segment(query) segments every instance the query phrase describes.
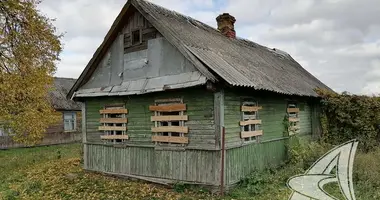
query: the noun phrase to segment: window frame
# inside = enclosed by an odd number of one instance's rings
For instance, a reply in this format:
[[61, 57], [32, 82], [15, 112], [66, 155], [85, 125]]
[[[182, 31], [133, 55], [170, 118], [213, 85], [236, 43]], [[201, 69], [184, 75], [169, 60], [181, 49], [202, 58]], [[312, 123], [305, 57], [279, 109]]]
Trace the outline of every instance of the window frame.
[[[240, 113], [241, 119], [240, 124], [239, 122], [241, 133], [240, 131], [240, 136], [243, 143], [259, 143], [261, 137], [263, 133], [263, 131], [261, 127], [261, 121], [259, 113], [259, 110], [263, 108], [259, 106], [259, 102], [255, 99], [251, 97], [243, 97], [241, 100], [241, 108]], [[250, 136], [246, 137], [242, 135], [247, 132], [257, 132], [252, 136]], [[247, 111], [244, 109], [251, 109], [254, 111]], [[247, 121], [252, 121], [247, 125], [246, 123]]]
[[[177, 98], [173, 99], [159, 99], [155, 100], [154, 105], [149, 108], [155, 114], [151, 117], [151, 121], [154, 122], [154, 127], [152, 127], [152, 142], [154, 142], [156, 147], [183, 147], [189, 144], [189, 140], [187, 135], [188, 133], [188, 127], [184, 125], [188, 118], [185, 114], [186, 108], [186, 104], [184, 104], [182, 98]], [[178, 105], [185, 106], [185, 109], [178, 108], [171, 111], [161, 111], [155, 108], [169, 106], [171, 105]], [[161, 132], [159, 127], [168, 127], [169, 130], [171, 127], [178, 127], [178, 130], [175, 130], [175, 132]], [[158, 120], [159, 116], [168, 116], [168, 118], [178, 118], [178, 120], [171, 119], [166, 121], [162, 119]], [[163, 139], [165, 138], [170, 142], [164, 142], [160, 139]], [[177, 125], [173, 126], [173, 122], [179, 123]]]
[[[101, 140], [103, 140], [105, 144], [122, 144], [126, 143], [129, 139], [129, 135], [127, 133], [127, 127], [128, 119], [127, 117], [128, 111], [123, 104], [112, 104], [110, 105], [105, 105], [101, 111], [100, 109], [100, 113], [102, 116], [99, 121], [101, 125], [100, 127], [99, 125], [99, 130], [103, 132], [104, 134], [100, 136]], [[107, 122], [107, 119], [125, 119], [120, 122]], [[107, 127], [123, 127], [122, 130], [108, 130]], [[108, 112], [104, 112], [108, 110], [112, 110], [112, 109], [120, 111], [119, 113], [115, 112], [114, 113]], [[114, 116], [118, 116], [119, 117], [114, 117]], [[117, 133], [121, 132], [121, 134]]]
[[[293, 100], [289, 100], [287, 103], [287, 115], [289, 124], [288, 128], [288, 132], [289, 136], [299, 134], [300, 130], [300, 120], [299, 113], [300, 111], [299, 106], [299, 102]], [[290, 109], [292, 109], [295, 111], [290, 112], [289, 108]]]
[[[67, 111], [63, 112], [63, 128], [64, 132], [73, 132], [77, 131], [77, 118], [76, 114], [78, 114], [74, 111]], [[69, 120], [69, 122], [68, 122], [71, 128], [72, 125], [72, 129], [66, 129], [65, 123], [66, 125], [66, 120]], [[64, 117], [68, 115], [70, 115], [71, 119], [67, 119]]]
[[[131, 46], [137, 46], [142, 44], [142, 29], [140, 28], [135, 29], [131, 30], [130, 35], [130, 42]], [[135, 43], [134, 41], [135, 39], [135, 34], [133, 33], [138, 32], [139, 41]]]

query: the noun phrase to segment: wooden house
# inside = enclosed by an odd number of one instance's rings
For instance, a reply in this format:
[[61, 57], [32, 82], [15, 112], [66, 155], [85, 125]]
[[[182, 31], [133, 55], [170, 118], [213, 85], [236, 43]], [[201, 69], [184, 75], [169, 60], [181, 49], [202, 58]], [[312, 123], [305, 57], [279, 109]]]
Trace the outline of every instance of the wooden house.
[[286, 156], [285, 144], [291, 133], [306, 136], [319, 133], [318, 109], [315, 88], [329, 88], [303, 68], [289, 55], [283, 51], [263, 46], [245, 39], [237, 38], [234, 28], [235, 18], [226, 13], [217, 18], [217, 29], [191, 18], [143, 0], [129, 0], [122, 9], [101, 44], [69, 93], [68, 97], [83, 102], [82, 113], [83, 121], [84, 169], [135, 178], [161, 183], [173, 183], [178, 182], [216, 186], [229, 186], [236, 183], [253, 170], [279, 164]]
[[[54, 77], [54, 85], [52, 86], [48, 96], [51, 104], [61, 118], [59, 122], [51, 126], [47, 129], [43, 139], [36, 144], [39, 145], [44, 145], [59, 144], [77, 142], [81, 141], [81, 104], [70, 99], [65, 98], [77, 79], [67, 78], [62, 78]], [[19, 147], [23, 147], [26, 145], [17, 143], [12, 139], [12, 131], [0, 127], [0, 149], [5, 149]]]

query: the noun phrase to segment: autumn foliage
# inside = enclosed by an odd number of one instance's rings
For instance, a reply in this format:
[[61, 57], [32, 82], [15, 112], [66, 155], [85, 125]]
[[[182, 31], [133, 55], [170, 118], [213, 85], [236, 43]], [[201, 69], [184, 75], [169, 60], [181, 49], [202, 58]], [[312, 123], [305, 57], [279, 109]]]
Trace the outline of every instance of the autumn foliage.
[[38, 10], [36, 6], [41, 2], [34, 0], [9, 0], [5, 1], [0, 1], [0, 123], [4, 128], [11, 129], [15, 141], [25, 143], [34, 143], [41, 139], [47, 127], [58, 120], [47, 98], [48, 91], [51, 87], [53, 81], [52, 76], [56, 70], [56, 63], [59, 59], [59, 54], [61, 51], [60, 35], [56, 35], [56, 29], [52, 24], [50, 19], [42, 15]]
[[350, 94], [346, 92], [339, 94], [323, 90], [319, 90], [317, 91], [322, 98], [321, 102], [322, 104], [322, 116], [323, 140], [332, 144], [338, 144], [353, 139], [359, 139], [359, 147], [364, 150], [369, 150], [379, 145], [380, 129], [380, 97], [373, 96], [357, 95]]

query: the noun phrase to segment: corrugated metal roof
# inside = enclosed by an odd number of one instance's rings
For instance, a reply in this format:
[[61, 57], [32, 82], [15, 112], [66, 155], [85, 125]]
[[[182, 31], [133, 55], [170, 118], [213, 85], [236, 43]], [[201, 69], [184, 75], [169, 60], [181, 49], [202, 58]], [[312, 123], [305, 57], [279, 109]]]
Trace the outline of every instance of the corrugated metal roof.
[[[208, 80], [215, 81], [219, 81], [224, 80], [233, 86], [253, 87], [255, 89], [267, 90], [285, 94], [307, 96], [317, 96], [314, 88], [321, 88], [330, 89], [328, 87], [307, 71], [288, 54], [280, 50], [263, 46], [248, 40], [239, 38], [233, 39], [228, 38], [221, 34], [218, 30], [192, 18], [143, 0], [129, 0], [125, 5], [111, 27], [104, 40], [67, 96], [71, 96], [91, 75], [96, 67], [99, 60], [110, 46], [125, 22], [124, 18], [129, 11], [131, 6], [135, 7], [162, 35], [186, 57]], [[137, 84], [137, 88], [142, 85], [140, 83], [131, 83]], [[131, 84], [131, 88], [136, 87]]]
[[75, 92], [75, 97], [80, 97], [103, 96], [114, 96], [133, 95], [154, 92], [162, 91], [172, 89], [185, 88], [205, 84], [207, 79], [197, 71], [189, 72], [176, 75], [171, 75], [159, 77], [151, 78], [147, 78], [130, 81], [125, 81], [120, 85], [112, 86], [104, 88], [82, 89]]
[[230, 84], [234, 86], [244, 86], [273, 91], [286, 94], [290, 94], [310, 96], [316, 96], [314, 88], [329, 88], [308, 72], [288, 54], [283, 51], [269, 48], [245, 39], [231, 39], [226, 37], [214, 28], [194, 19], [143, 0], [132, 0], [132, 5], [136, 6], [142, 13], [146, 13], [151, 16], [162, 29], [164, 36], [170, 35], [175, 38], [200, 60], [210, 69]]

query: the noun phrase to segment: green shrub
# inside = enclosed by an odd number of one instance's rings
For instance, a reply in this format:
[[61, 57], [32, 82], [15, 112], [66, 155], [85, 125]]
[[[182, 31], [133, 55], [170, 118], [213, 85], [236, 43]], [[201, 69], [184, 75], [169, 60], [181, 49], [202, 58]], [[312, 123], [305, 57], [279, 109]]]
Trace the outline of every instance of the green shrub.
[[380, 130], [380, 98], [361, 95], [352, 95], [346, 92], [338, 94], [323, 90], [317, 90], [318, 94], [322, 97], [321, 104], [322, 108], [321, 123], [322, 121], [323, 137], [324, 141], [336, 145], [353, 139], [357, 139], [360, 141], [359, 148], [365, 151], [368, 151], [374, 148], [379, 144]]

